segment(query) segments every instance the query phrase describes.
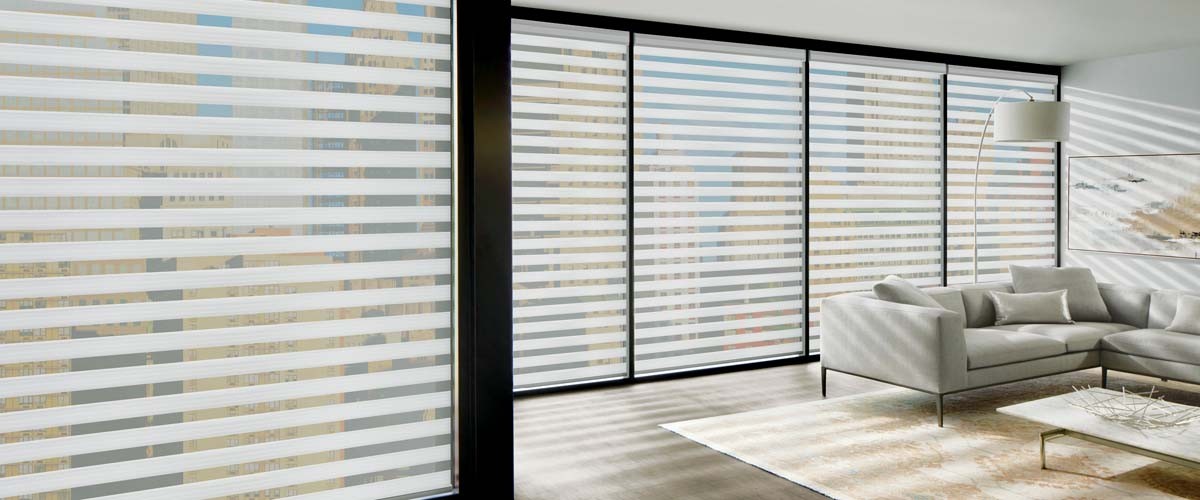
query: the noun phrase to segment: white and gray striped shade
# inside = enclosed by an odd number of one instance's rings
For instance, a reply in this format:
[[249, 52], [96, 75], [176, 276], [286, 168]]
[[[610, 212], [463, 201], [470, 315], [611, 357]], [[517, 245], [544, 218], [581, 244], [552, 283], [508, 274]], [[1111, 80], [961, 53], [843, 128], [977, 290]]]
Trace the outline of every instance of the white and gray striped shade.
[[[1030, 144], [994, 143], [993, 129], [989, 127], [983, 149], [979, 175], [979, 282], [1009, 280], [1009, 265], [1055, 266], [1056, 202], [1056, 154], [1054, 143]], [[1006, 95], [1004, 102], [1021, 102], [1027, 100], [1023, 93], [1009, 91], [1021, 88], [1040, 101], [1055, 100], [1055, 81], [1029, 75], [1006, 72], [990, 72], [952, 67], [948, 80], [948, 112], [947, 137], [949, 157], [948, 282], [952, 284], [974, 283], [972, 259], [973, 188], [976, 153], [980, 136], [988, 111], [999, 96]]]
[[799, 354], [803, 352], [802, 332], [803, 108], [804, 51], [799, 51], [637, 35], [635, 39], [634, 114], [634, 303], [636, 375], [642, 375]]
[[942, 186], [942, 83], [944, 66], [921, 63], [860, 58], [847, 60], [827, 57], [811, 62], [810, 77], [810, 159], [809, 274], [810, 337], [814, 350], [819, 349], [820, 301], [825, 297], [850, 292], [870, 290], [873, 284], [890, 275], [900, 276], [919, 286], [941, 284]]
[[[513, 24], [514, 381], [520, 390], [695, 369], [802, 354], [804, 311], [809, 310], [809, 354], [820, 351], [820, 301], [827, 296], [865, 290], [888, 275], [898, 275], [922, 286], [970, 282], [970, 170], [963, 169], [992, 98], [1013, 87], [1025, 88], [1040, 99], [1052, 100], [1056, 77], [901, 60], [679, 38], [519, 21]], [[1054, 151], [1046, 146], [993, 146], [988, 140], [981, 186], [981, 267], [991, 279], [1002, 279], [1009, 263], [1053, 262]], [[808, 269], [803, 269], [805, 228], [808, 233]]]
[[452, 323], [451, 1], [273, 2], [242, 0], [0, 0], [0, 301], [2, 412], [0, 416], [0, 497], [73, 498], [208, 498], [212, 497], [381, 498], [442, 493], [452, 490]]
[[512, 38], [513, 146], [513, 313], [515, 388], [523, 389], [619, 377], [626, 375], [627, 284], [627, 108], [626, 101], [627, 33], [563, 28], [538, 23], [514, 22]]

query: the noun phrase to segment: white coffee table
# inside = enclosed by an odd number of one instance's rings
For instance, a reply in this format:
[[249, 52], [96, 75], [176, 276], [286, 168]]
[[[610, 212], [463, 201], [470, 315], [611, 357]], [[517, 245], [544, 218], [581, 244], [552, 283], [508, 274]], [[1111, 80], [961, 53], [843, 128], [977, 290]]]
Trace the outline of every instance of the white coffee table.
[[[1043, 424], [1055, 428], [1041, 434], [1041, 466], [1046, 469], [1045, 442], [1061, 437], [1067, 436], [1146, 456], [1163, 461], [1200, 469], [1200, 421], [1180, 427], [1144, 430], [1134, 428], [1093, 415], [1070, 404], [1068, 398], [1074, 398], [1074, 394], [1066, 394], [999, 408], [998, 412]], [[1119, 392], [1096, 388], [1088, 389], [1118, 396]]]

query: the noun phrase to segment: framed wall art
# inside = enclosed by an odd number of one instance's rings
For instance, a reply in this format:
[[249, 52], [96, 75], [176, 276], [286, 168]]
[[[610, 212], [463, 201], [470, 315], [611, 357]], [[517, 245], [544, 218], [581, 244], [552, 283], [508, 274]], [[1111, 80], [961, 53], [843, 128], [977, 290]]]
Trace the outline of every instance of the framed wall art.
[[1067, 244], [1070, 250], [1091, 251], [1193, 259], [1200, 259], [1200, 153], [1103, 156], [1075, 156], [1068, 160], [1067, 183], [1068, 187]]

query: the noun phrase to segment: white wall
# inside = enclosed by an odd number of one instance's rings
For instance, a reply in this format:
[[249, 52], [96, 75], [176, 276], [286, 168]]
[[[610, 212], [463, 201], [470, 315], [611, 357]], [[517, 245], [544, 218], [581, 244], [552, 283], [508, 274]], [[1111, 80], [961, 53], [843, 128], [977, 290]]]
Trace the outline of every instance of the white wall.
[[[1071, 156], [1113, 154], [1182, 153], [1200, 152], [1200, 46], [1187, 48], [1089, 61], [1064, 67], [1061, 79], [1062, 99], [1072, 103], [1071, 141], [1064, 144], [1064, 160]], [[1154, 287], [1200, 290], [1200, 260], [1130, 256], [1068, 250], [1064, 239], [1062, 265], [1079, 265], [1091, 267], [1101, 281]], [[1065, 238], [1066, 206], [1059, 227]], [[1066, 204], [1067, 189], [1064, 185], [1060, 195]]]

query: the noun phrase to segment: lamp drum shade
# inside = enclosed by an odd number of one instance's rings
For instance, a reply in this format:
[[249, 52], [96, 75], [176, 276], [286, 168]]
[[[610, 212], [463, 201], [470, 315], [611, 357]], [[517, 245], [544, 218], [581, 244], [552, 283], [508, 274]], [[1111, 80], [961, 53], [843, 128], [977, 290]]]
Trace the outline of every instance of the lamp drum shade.
[[1055, 101], [1024, 101], [1001, 103], [997, 104], [995, 110], [995, 142], [1056, 142], [1069, 140], [1070, 103]]

